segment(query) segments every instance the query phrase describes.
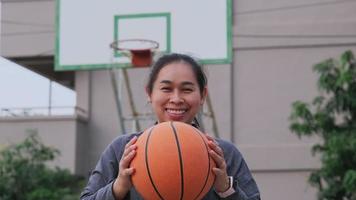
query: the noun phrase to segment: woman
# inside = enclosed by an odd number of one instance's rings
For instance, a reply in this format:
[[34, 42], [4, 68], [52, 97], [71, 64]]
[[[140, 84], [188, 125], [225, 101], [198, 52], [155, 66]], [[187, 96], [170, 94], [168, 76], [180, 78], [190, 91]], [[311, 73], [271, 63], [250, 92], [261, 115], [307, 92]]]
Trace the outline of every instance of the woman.
[[[148, 99], [151, 104], [157, 118], [157, 123], [168, 121], [180, 121], [200, 128], [195, 117], [204, 102], [207, 95], [207, 79], [200, 65], [193, 59], [187, 55], [179, 54], [170, 54], [162, 57], [158, 60], [152, 68], [146, 88]], [[103, 200], [142, 199], [132, 185], [131, 176], [134, 172], [134, 168], [130, 167], [130, 163], [135, 156], [137, 147], [135, 143], [142, 132], [129, 135], [123, 135], [114, 140], [106, 149], [102, 155], [95, 169], [92, 173], [88, 183], [81, 196], [81, 200]], [[212, 188], [203, 199], [205, 200], [226, 199], [247, 200], [260, 199], [258, 188], [241, 154], [232, 143], [207, 136], [209, 141], [210, 155], [216, 164], [216, 168], [212, 169], [216, 177]]]

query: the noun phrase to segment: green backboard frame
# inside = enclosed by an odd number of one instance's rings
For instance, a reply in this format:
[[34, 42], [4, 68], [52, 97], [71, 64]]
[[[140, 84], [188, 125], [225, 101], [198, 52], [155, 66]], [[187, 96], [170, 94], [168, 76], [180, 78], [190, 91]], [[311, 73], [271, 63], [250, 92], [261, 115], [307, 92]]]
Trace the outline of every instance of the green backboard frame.
[[[68, 40], [71, 34], [81, 29], [81, 25], [74, 26], [75, 24], [71, 26], [67, 25], [71, 21], [76, 21], [77, 13], [70, 18], [66, 11], [75, 5], [71, 6], [69, 5], [74, 4], [78, 1], [88, 2], [83, 0], [78, 0], [74, 1], [68, 0], [56, 0], [56, 31], [55, 54], [55, 71], [78, 70], [94, 70], [103, 69], [132, 67], [130, 62], [114, 62], [108, 58], [99, 62], [94, 62], [89, 59], [86, 62], [85, 58], [93, 58], [93, 53], [86, 55], [82, 52], [88, 49], [88, 47], [84, 46], [80, 49], [80, 45], [84, 44], [83, 41], [73, 44], [73, 40]], [[120, 39], [120, 30], [118, 30], [118, 24], [121, 20], [156, 18], [162, 18], [166, 19], [166, 30], [165, 28], [166, 41], [165, 50], [159, 53], [173, 52], [177, 52], [173, 41], [177, 33], [175, 25], [177, 13], [167, 12], [164, 9], [160, 10], [158, 5], [156, 9], [162, 12], [141, 12], [121, 13], [114, 14], [110, 17], [112, 30], [106, 32], [111, 33], [110, 40]], [[225, 6], [224, 15], [224, 24], [225, 32], [224, 38], [225, 55], [217, 58], [208, 58], [196, 56], [195, 52], [192, 52], [192, 56], [197, 57], [202, 64], [228, 64], [232, 62], [232, 0], [211, 0], [212, 2], [223, 1]], [[214, 45], [208, 41], [204, 49], [214, 48]], [[77, 63], [75, 54], [80, 52], [80, 54], [77, 58], [84, 57], [80, 62]], [[117, 52], [113, 52], [113, 57], [123, 57]], [[68, 54], [74, 58], [75, 62], [71, 62], [71, 60], [66, 58]], [[109, 47], [109, 42], [106, 42], [105, 50], [112, 51]], [[78, 49], [77, 51], [72, 50], [72, 48], [68, 48], [67, 43]], [[78, 16], [85, 19], [85, 13], [84, 16]], [[197, 9], [187, 7], [186, 9]], [[118, 5], [121, 0], [117, 0]], [[203, 10], [203, 6], [198, 8]], [[99, 10], [103, 12], [104, 8]], [[99, 34], [97, 38], [102, 37]], [[70, 12], [74, 13], [76, 11], [70, 11]], [[202, 17], [207, 18], [208, 15]], [[213, 24], [210, 28], [214, 28]], [[92, 30], [96, 30], [94, 26]], [[194, 29], [187, 31], [195, 31]], [[203, 33], [201, 37], [205, 37]], [[81, 38], [80, 34], [77, 38]], [[101, 0], [101, 6], [103, 3]], [[211, 15], [215, 15], [212, 12]], [[98, 30], [102, 30], [99, 27]], [[96, 48], [95, 46], [91, 48]]]

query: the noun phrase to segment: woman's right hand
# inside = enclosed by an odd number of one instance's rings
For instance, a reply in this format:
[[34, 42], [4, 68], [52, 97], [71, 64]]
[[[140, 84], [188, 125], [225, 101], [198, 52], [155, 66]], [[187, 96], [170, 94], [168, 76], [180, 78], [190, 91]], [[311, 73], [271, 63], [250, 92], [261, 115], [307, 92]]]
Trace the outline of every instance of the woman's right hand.
[[121, 159], [119, 163], [119, 168], [118, 175], [113, 185], [113, 193], [116, 200], [120, 200], [124, 198], [129, 191], [132, 186], [131, 177], [131, 176], [134, 172], [135, 169], [129, 165], [136, 154], [137, 145], [135, 144], [137, 140], [137, 136], [135, 136], [125, 145], [125, 149], [124, 151]]

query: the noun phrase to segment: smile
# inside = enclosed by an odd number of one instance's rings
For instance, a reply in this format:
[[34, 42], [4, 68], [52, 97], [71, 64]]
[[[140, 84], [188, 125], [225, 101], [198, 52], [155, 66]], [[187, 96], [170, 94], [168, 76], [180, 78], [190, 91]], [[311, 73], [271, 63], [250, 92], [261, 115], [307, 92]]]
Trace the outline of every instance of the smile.
[[166, 111], [170, 114], [179, 115], [183, 114], [188, 110], [184, 109], [171, 109], [167, 108]]

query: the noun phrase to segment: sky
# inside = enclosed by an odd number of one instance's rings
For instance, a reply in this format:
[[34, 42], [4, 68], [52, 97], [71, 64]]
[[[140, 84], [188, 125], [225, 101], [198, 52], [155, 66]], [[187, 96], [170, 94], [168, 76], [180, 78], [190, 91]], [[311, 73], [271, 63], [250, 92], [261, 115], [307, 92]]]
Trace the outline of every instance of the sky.
[[[54, 82], [50, 84], [50, 80], [27, 69], [9, 61], [0, 56], [0, 116], [4, 114], [4, 109], [9, 109], [18, 110], [15, 108], [39, 108], [35, 112], [42, 112], [50, 106], [53, 107], [75, 107], [76, 97], [75, 92], [65, 87]], [[52, 114], [58, 113], [59, 114], [69, 112], [64, 109], [54, 109]], [[50, 86], [51, 85], [51, 101], [49, 100]], [[0, 3], [0, 21], [1, 19], [1, 1]], [[0, 31], [1, 29], [1, 23], [0, 25]]]
[[[2, 57], [0, 57], [0, 110], [4, 108], [48, 108], [50, 103], [49, 102], [50, 80], [42, 76], [16, 64], [9, 61]], [[74, 107], [76, 100], [76, 95], [74, 91], [52, 81], [52, 94], [51, 107]]]

